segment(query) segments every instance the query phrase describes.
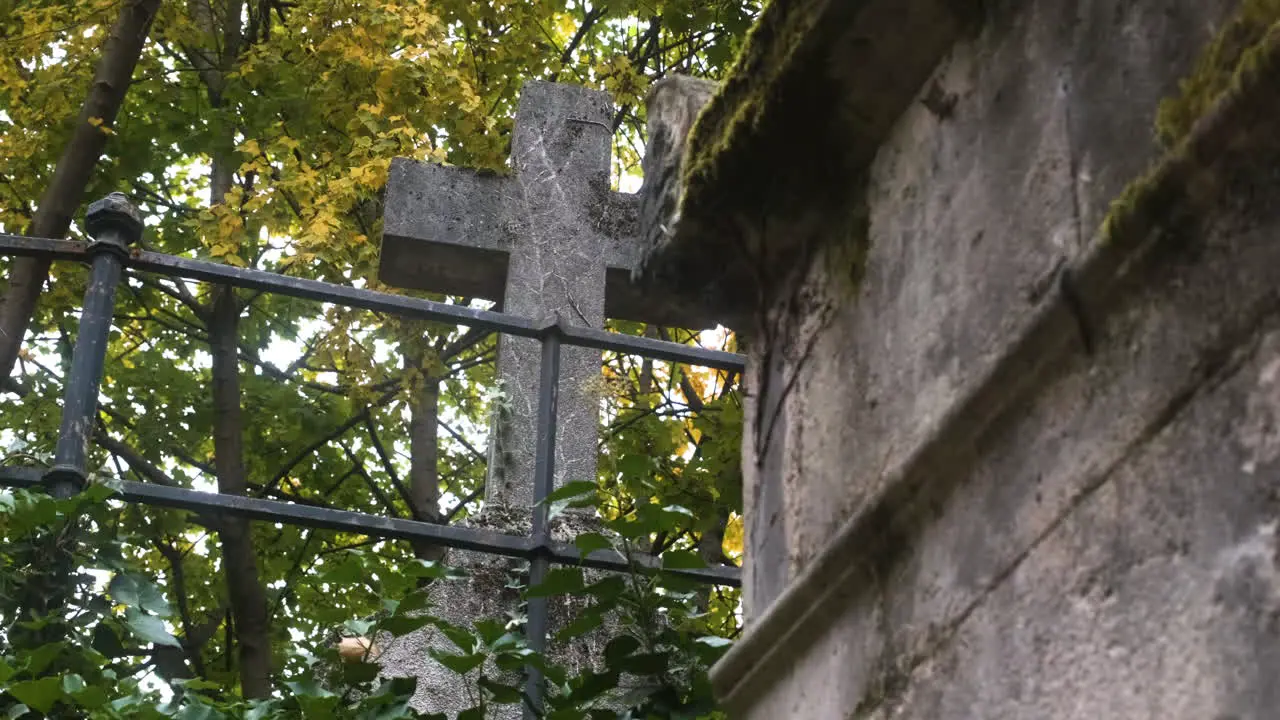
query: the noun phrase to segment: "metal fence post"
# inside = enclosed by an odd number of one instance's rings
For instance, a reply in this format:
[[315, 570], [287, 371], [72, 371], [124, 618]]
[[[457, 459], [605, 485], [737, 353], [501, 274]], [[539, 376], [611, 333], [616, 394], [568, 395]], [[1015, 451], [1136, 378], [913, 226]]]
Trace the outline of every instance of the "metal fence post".
[[140, 239], [144, 224], [139, 211], [122, 193], [113, 193], [90, 205], [86, 213], [86, 230], [93, 239], [87, 251], [92, 261], [70, 370], [65, 381], [61, 423], [53, 467], [42, 476], [45, 486], [54, 497], [68, 498], [82, 490], [87, 480], [87, 447], [95, 426], [98, 395], [114, 308], [115, 291], [121, 276], [123, 262], [127, 259], [130, 245]]
[[[538, 430], [534, 471], [534, 502], [532, 524], [533, 557], [530, 562], [530, 587], [542, 584], [553, 559], [550, 552], [549, 507], [544, 501], [554, 490], [556, 438], [562, 334], [558, 322], [543, 329], [540, 368], [537, 426]], [[548, 599], [544, 597], [529, 598], [527, 612], [526, 635], [528, 646], [539, 654], [545, 654], [548, 629]], [[542, 692], [543, 679], [541, 671], [532, 666], [527, 666], [526, 693], [534, 707], [524, 709], [525, 720], [536, 718], [543, 711]]]

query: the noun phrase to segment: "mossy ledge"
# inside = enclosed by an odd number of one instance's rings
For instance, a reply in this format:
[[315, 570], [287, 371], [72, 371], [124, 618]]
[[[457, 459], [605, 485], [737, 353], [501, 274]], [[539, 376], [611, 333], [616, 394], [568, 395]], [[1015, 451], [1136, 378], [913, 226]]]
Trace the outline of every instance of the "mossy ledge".
[[1175, 147], [1189, 135], [1194, 125], [1222, 95], [1236, 84], [1240, 71], [1251, 62], [1250, 55], [1261, 49], [1263, 40], [1275, 23], [1280, 22], [1280, 0], [1244, 0], [1234, 16], [1201, 55], [1192, 74], [1181, 82], [1178, 94], [1162, 102], [1157, 114], [1156, 124], [1157, 136], [1166, 149]]
[[[1113, 202], [1100, 228], [1097, 241], [1108, 246], [1141, 244], [1152, 234], [1198, 218], [1260, 173], [1266, 173], [1280, 154], [1280, 133], [1276, 132], [1274, 121], [1280, 112], [1280, 6], [1280, 0], [1247, 0], [1236, 17], [1204, 53], [1194, 74], [1183, 83], [1180, 95], [1163, 103], [1156, 126], [1163, 139], [1177, 141], [1152, 169], [1128, 185]], [[1236, 46], [1245, 34], [1256, 38], [1252, 45]], [[1264, 9], [1274, 13], [1268, 23], [1261, 13]], [[1221, 64], [1228, 55], [1235, 59], [1229, 66]], [[1267, 22], [1259, 33], [1257, 23]]]

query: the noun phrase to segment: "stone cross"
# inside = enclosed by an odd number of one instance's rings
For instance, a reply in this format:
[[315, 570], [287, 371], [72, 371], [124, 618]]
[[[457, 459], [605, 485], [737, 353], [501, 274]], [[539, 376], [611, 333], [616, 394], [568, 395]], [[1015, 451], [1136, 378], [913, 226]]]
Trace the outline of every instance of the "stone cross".
[[[379, 278], [390, 285], [499, 301], [503, 311], [539, 320], [558, 315], [562, 322], [599, 328], [607, 317], [686, 327], [708, 327], [715, 323], [661, 297], [647, 297], [629, 283], [637, 259], [637, 197], [609, 190], [613, 106], [607, 94], [577, 86], [531, 81], [522, 88], [512, 143], [510, 176], [398, 159], [390, 167]], [[504, 404], [490, 446], [487, 503], [531, 507], [540, 349], [536, 340], [504, 336], [499, 340], [498, 373]], [[562, 355], [555, 484], [594, 479], [597, 454], [599, 351], [565, 347]]]

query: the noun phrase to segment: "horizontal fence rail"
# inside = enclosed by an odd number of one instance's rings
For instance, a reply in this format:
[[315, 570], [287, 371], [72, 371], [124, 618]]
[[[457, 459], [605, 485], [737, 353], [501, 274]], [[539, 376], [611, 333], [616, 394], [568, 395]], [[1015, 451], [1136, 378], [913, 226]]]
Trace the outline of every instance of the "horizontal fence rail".
[[[715, 369], [741, 372], [745, 365], [744, 357], [738, 354], [690, 346], [649, 338], [630, 336], [591, 328], [557, 325], [552, 321], [540, 324], [519, 316], [282, 275], [270, 272], [134, 249], [123, 262], [125, 267], [133, 270], [261, 291], [417, 319], [436, 321], [536, 339], [558, 331], [564, 344], [627, 354]], [[35, 238], [0, 234], [0, 254], [47, 257], [55, 260], [89, 262], [91, 243]]]
[[[353, 532], [384, 539], [425, 541], [456, 549], [529, 560], [529, 585], [541, 583], [552, 563], [613, 571], [661, 571], [706, 585], [740, 586], [739, 568], [663, 569], [659, 558], [645, 554], [628, 557], [608, 549], [582, 554], [575, 546], [552, 539], [550, 513], [545, 501], [554, 489], [556, 426], [561, 345], [576, 346], [740, 373], [746, 368], [742, 355], [674, 343], [488, 311], [130, 248], [141, 236], [143, 224], [140, 214], [123, 195], [114, 194], [89, 206], [85, 221], [92, 243], [0, 234], [0, 254], [89, 263], [91, 269], [70, 371], [65, 379], [62, 421], [52, 468], [0, 467], [0, 486], [44, 489], [57, 497], [71, 497], [88, 481], [87, 448], [97, 415], [97, 400], [114, 307], [114, 295], [124, 270], [200, 281], [535, 339], [542, 343], [531, 536], [522, 536], [261, 498], [200, 491], [145, 482], [124, 481], [112, 484], [119, 501], [192, 511], [201, 519], [228, 516], [321, 529]], [[525, 632], [530, 649], [545, 651], [549, 625], [547, 597], [528, 598]], [[540, 715], [543, 679], [537, 667], [526, 667], [527, 719]]]

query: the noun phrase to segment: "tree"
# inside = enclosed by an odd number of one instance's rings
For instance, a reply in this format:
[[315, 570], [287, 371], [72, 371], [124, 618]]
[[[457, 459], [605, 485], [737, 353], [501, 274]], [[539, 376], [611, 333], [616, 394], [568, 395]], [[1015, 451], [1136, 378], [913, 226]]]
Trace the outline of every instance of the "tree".
[[[617, 177], [637, 173], [642, 96], [651, 78], [673, 69], [714, 76], [732, 59], [757, 8], [750, 2], [585, 3], [439, 0], [194, 0], [160, 5], [118, 117], [76, 124], [72, 119], [111, 17], [143, 2], [0, 2], [0, 41], [13, 61], [0, 70], [0, 223], [7, 232], [25, 230], [49, 202], [34, 200], [57, 185], [57, 157], [90, 155], [70, 140], [88, 124], [107, 142], [86, 191], [126, 190], [153, 219], [144, 242], [151, 249], [384, 290], [374, 278], [383, 186], [391, 157], [405, 155], [502, 170], [519, 84], [530, 76], [579, 82], [611, 91], [618, 103]], [[452, 522], [475, 510], [485, 476], [482, 446], [493, 376], [493, 337], [284, 298], [134, 274], [120, 293], [97, 436], [101, 474], [440, 522]], [[440, 548], [376, 542], [367, 538], [103, 503], [80, 506], [14, 493], [10, 509], [37, 507], [48, 522], [29, 524], [3, 514], [6, 547], [16, 547], [82, 513], [88, 518], [65, 546], [66, 562], [123, 578], [104, 589], [86, 581], [72, 588], [93, 636], [107, 645], [106, 626], [122, 646], [92, 660], [123, 678], [158, 677], [214, 703], [269, 696], [278, 682], [309, 676], [307, 655], [330, 657], [333, 627], [394, 619], [387, 602], [403, 603], [434, 574]], [[631, 525], [624, 536], [657, 552], [699, 551], [713, 563], [735, 542], [737, 405], [730, 378], [608, 357], [605, 377], [612, 390], [598, 498], [608, 518]], [[55, 265], [16, 366], [22, 391], [0, 401], [9, 434], [25, 456], [39, 457], [53, 446], [58, 390], [74, 333], [83, 272]], [[423, 569], [410, 588], [387, 582], [351, 588], [335, 603], [332, 583], [369, 564]], [[701, 598], [716, 631], [734, 632], [734, 598]], [[6, 648], [37, 684], [55, 664], [32, 671], [29, 648]], [[5, 600], [0, 605], [6, 627], [20, 620], [21, 608]], [[34, 578], [38, 564], [7, 565], [14, 578]], [[8, 298], [23, 293], [19, 263], [13, 263]], [[110, 559], [96, 553], [100, 533], [114, 533]], [[141, 603], [120, 582], [169, 600]], [[101, 597], [130, 609], [103, 611]]]

